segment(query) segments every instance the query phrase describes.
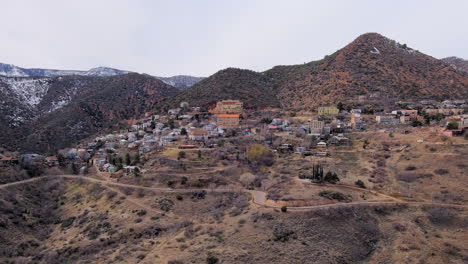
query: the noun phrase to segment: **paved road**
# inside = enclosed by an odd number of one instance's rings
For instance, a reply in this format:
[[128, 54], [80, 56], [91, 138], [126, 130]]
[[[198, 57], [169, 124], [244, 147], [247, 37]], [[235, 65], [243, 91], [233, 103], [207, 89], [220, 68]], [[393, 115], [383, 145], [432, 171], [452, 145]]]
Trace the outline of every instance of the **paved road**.
[[[266, 193], [262, 191], [239, 189], [211, 189], [207, 188], [199, 189], [176, 189], [168, 188], [148, 187], [122, 183], [118, 183], [110, 181], [97, 179], [79, 175], [55, 175], [51, 176], [42, 176], [20, 181], [0, 185], [0, 189], [4, 189], [10, 187], [38, 181], [45, 179], [54, 178], [79, 179], [99, 184], [140, 189], [164, 192], [186, 193], [196, 191], [218, 192], [222, 193], [231, 192], [246, 192], [251, 194], [253, 199], [253, 203], [262, 207], [279, 209], [282, 206], [272, 206], [266, 204]], [[378, 202], [369, 202], [364, 201], [360, 202], [340, 203], [331, 204], [317, 205], [298, 207], [292, 207], [288, 206], [288, 210], [301, 211], [305, 211], [317, 209], [334, 208], [342, 208], [356, 206], [368, 206], [391, 205], [425, 205], [441, 207], [446, 207], [464, 209], [468, 209], [468, 205], [453, 204], [447, 203], [417, 202], [396, 201]]]

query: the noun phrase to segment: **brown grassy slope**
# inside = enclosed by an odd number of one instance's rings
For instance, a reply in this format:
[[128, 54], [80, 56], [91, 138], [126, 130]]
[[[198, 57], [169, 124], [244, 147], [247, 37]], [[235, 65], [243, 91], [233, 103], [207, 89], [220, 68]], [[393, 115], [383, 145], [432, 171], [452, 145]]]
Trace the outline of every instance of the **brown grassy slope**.
[[15, 261], [49, 263], [138, 263], [167, 263], [178, 259], [182, 263], [205, 263], [208, 256], [215, 256], [222, 263], [379, 263], [384, 260], [388, 262], [429, 263], [461, 263], [468, 253], [463, 243], [466, 238], [466, 211], [457, 211], [452, 209], [426, 208], [398, 206], [352, 207], [297, 213], [282, 213], [247, 205], [245, 196], [238, 194], [208, 194], [203, 198], [195, 197], [189, 193], [179, 195], [116, 189], [75, 181], [58, 182], [51, 181], [43, 183], [19, 186], [0, 193], [0, 238], [0, 262]]

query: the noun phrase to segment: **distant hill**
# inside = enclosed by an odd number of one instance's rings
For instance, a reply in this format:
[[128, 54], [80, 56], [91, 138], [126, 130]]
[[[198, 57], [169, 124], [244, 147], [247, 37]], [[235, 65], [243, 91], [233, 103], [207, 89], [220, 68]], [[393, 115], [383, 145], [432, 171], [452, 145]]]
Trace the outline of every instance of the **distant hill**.
[[[0, 63], [0, 76], [13, 77], [45, 77], [66, 76], [75, 75], [82, 76], [103, 77], [120, 75], [125, 74], [130, 72], [128, 71], [105, 67], [100, 67], [91, 69], [86, 71], [74, 70], [58, 70], [52, 69], [30, 68], [24, 68], [9, 64]], [[153, 76], [159, 79], [166, 83], [175, 87], [182, 90], [186, 89], [192, 86], [196, 83], [203, 79], [203, 77], [197, 77], [185, 75], [176, 75], [178, 76], [166, 77], [161, 77]]]
[[451, 57], [440, 59], [451, 66], [455, 69], [461, 72], [468, 73], [468, 60], [464, 60], [464, 59], [453, 56]]
[[179, 89], [184, 90], [194, 85], [204, 79], [204, 77], [197, 77], [185, 75], [176, 75], [178, 76], [166, 77], [155, 77], [166, 83]]
[[274, 85], [273, 80], [269, 77], [253, 71], [233, 68], [229, 68], [222, 70], [192, 86], [166, 102], [167, 105], [175, 105], [183, 101], [188, 101], [192, 105], [206, 105], [211, 104], [219, 100], [228, 99], [239, 99], [243, 101], [247, 107], [252, 106], [280, 106], [279, 100], [273, 95], [276, 89]]
[[307, 109], [314, 108], [320, 105], [335, 104], [341, 102], [357, 103], [359, 98], [365, 102], [379, 105], [392, 103], [398, 100], [431, 98], [435, 99], [456, 98], [468, 98], [468, 78], [442, 61], [434, 58], [376, 33], [368, 33], [360, 36], [345, 47], [321, 60], [299, 65], [285, 66], [277, 66], [265, 72], [258, 72], [236, 69], [227, 69], [218, 72], [176, 96], [171, 102], [187, 101], [193, 105], [212, 103], [217, 100], [227, 98], [245, 100], [247, 104], [252, 106], [279, 105], [284, 108], [295, 109]]
[[0, 143], [10, 149], [20, 149], [24, 151], [45, 151], [58, 149], [68, 146], [76, 141], [90, 136], [104, 129], [117, 128], [122, 120], [140, 117], [149, 109], [153, 108], [167, 98], [176, 95], [179, 90], [153, 77], [134, 73], [105, 77], [72, 76], [31, 78], [27, 77], [0, 77], [0, 94], [1, 110], [0, 127], [2, 131], [0, 138]]

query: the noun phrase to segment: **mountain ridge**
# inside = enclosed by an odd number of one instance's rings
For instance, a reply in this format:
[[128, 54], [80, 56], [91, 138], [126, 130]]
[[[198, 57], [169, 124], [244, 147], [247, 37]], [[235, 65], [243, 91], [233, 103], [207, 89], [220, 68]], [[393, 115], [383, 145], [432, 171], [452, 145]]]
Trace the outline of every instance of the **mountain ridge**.
[[[11, 77], [47, 77], [68, 76], [72, 75], [96, 77], [107, 77], [131, 73], [131, 71], [121, 70], [108, 67], [98, 67], [87, 70], [62, 70], [54, 69], [32, 68], [23, 68], [10, 64], [0, 63], [0, 76]], [[178, 75], [167, 77], [153, 76], [149, 75], [177, 88], [183, 90], [192, 86], [204, 78], [205, 77], [198, 77], [187, 75]]]

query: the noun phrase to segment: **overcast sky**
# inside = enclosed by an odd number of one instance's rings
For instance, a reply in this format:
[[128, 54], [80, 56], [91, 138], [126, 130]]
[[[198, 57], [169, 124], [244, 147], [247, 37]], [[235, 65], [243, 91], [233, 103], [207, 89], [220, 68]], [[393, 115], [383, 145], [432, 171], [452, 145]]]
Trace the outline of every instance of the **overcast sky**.
[[0, 0], [0, 62], [13, 64], [24, 67], [32, 67], [85, 70], [93, 67], [104, 66], [162, 76], [185, 74], [200, 76], [208, 76], [223, 68], [234, 67], [263, 71], [275, 65], [298, 64], [322, 58], [347, 44], [363, 33], [376, 32], [437, 58], [452, 56], [468, 58], [468, 0], [412, 0], [390, 1], [360, 0], [324, 1], [266, 0], [262, 1], [248, 0], [188, 0], [184, 1], [92, 0], [67, 1], [31, 0]]

